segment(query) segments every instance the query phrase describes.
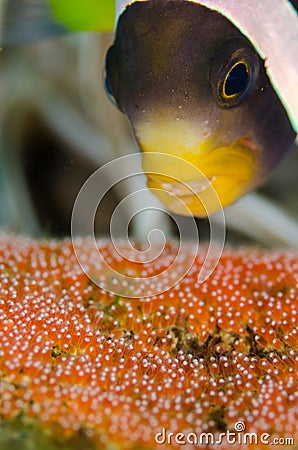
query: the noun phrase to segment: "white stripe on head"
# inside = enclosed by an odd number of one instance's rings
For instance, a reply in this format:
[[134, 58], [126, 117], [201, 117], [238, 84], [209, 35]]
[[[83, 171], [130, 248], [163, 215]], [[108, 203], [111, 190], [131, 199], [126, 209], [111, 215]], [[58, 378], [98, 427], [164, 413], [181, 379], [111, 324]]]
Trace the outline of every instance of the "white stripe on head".
[[196, 3], [197, 3], [219, 12], [230, 20], [250, 41], [254, 46], [262, 58], [266, 60], [266, 66], [268, 75], [275, 90], [287, 112], [293, 127], [297, 133], [298, 127], [298, 92], [297, 88], [298, 80], [298, 68], [297, 64], [298, 46], [298, 18], [296, 12], [288, 0], [192, 0], [187, 0]]

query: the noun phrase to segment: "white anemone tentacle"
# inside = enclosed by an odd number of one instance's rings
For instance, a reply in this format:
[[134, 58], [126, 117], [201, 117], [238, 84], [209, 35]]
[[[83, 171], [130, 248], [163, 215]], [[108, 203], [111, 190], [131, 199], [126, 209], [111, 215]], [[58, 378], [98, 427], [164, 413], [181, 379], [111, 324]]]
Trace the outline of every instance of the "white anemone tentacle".
[[253, 193], [247, 195], [234, 204], [225, 209], [225, 217], [227, 226], [242, 233], [257, 242], [270, 247], [280, 247], [289, 246], [287, 247], [298, 249], [298, 229], [297, 218], [293, 215], [289, 214], [286, 209], [270, 199], [264, 197], [260, 194]]

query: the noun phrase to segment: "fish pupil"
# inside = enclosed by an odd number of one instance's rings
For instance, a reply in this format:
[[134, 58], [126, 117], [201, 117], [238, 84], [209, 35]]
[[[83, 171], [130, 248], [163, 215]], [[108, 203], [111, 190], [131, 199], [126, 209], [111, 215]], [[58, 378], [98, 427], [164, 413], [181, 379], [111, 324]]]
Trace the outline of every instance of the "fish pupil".
[[243, 63], [237, 63], [230, 71], [227, 76], [225, 81], [224, 88], [224, 94], [229, 97], [229, 96], [233, 96], [238, 94], [244, 91], [247, 87], [249, 83], [249, 75], [247, 66]]

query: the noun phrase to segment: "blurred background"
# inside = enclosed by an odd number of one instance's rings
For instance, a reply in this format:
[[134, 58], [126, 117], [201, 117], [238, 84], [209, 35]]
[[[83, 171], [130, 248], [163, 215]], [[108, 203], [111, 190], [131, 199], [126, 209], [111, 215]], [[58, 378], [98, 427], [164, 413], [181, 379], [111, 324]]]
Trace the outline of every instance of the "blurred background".
[[[114, 37], [110, 34], [82, 33], [67, 37], [61, 37], [29, 45], [4, 48], [0, 53], [0, 228], [8, 231], [25, 233], [37, 237], [62, 237], [70, 235], [71, 213], [75, 199], [82, 185], [93, 172], [107, 162], [120, 156], [138, 151], [125, 118], [109, 101], [103, 87], [103, 71], [105, 55]], [[233, 244], [246, 243], [259, 244], [269, 247], [288, 246], [298, 248], [298, 148], [277, 168], [264, 188], [257, 194], [250, 195], [225, 211], [227, 226], [227, 242]], [[140, 179], [134, 186], [123, 183], [111, 190], [102, 203], [100, 211], [97, 215], [95, 227], [97, 236], [108, 235], [111, 214], [121, 199], [145, 181]], [[142, 239], [152, 227], [162, 227], [169, 236], [177, 235], [176, 226], [166, 215], [156, 216], [152, 213], [132, 223], [130, 230], [133, 236]], [[209, 228], [208, 220], [198, 220], [200, 236], [207, 236]], [[123, 211], [123, 221], [125, 216], [128, 211]], [[184, 222], [187, 228], [188, 218]]]

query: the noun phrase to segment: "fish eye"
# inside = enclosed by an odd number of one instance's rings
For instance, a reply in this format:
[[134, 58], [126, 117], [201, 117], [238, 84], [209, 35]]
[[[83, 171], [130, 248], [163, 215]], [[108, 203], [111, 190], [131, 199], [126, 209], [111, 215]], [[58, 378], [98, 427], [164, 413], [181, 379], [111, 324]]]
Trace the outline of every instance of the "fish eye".
[[117, 103], [113, 94], [113, 92], [108, 78], [106, 72], [105, 68], [104, 70], [103, 76], [103, 80], [105, 91], [110, 101], [117, 107]]
[[114, 46], [109, 48], [106, 56], [105, 67], [103, 73], [103, 81], [106, 93], [111, 102], [120, 110], [122, 110], [118, 99], [119, 84], [118, 69]]
[[228, 108], [237, 106], [245, 100], [251, 91], [258, 75], [259, 67], [259, 57], [250, 44], [245, 39], [234, 39], [226, 42], [216, 51], [211, 63], [211, 87], [219, 105], [224, 108]]

